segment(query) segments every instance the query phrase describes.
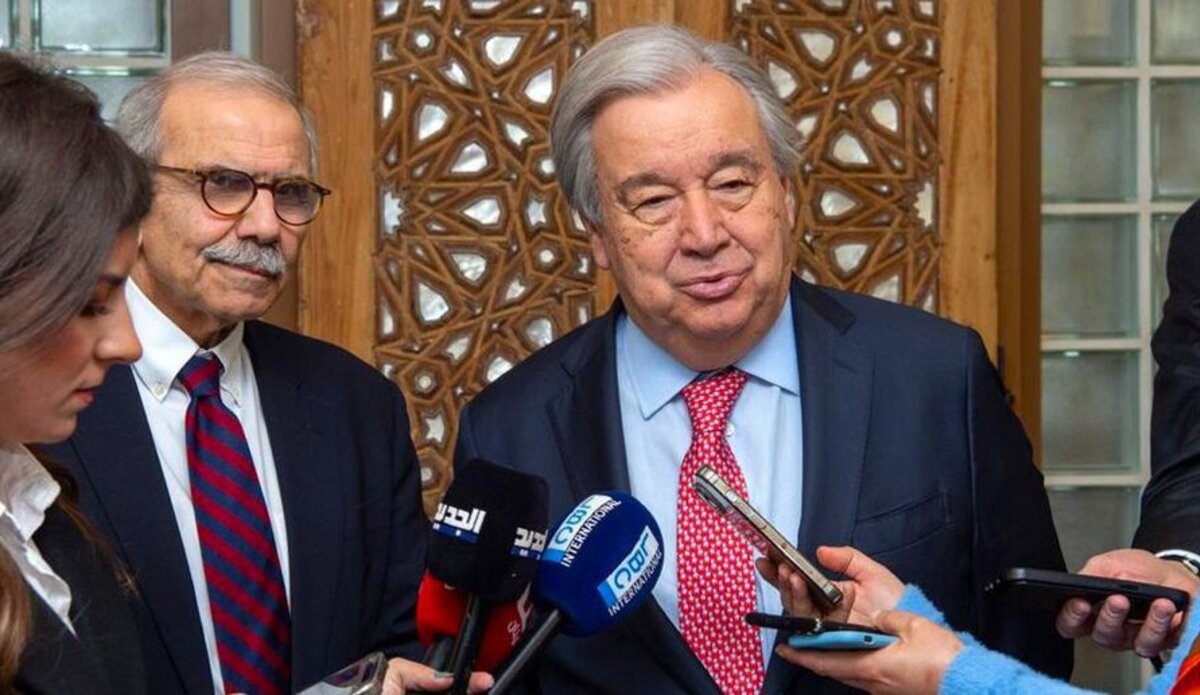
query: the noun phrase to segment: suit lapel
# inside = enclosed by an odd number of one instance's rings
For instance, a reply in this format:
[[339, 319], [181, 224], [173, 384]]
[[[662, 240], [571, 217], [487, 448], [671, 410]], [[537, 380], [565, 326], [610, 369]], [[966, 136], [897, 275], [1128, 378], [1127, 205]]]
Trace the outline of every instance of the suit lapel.
[[[797, 349], [800, 355], [803, 444], [803, 494], [801, 526], [797, 533], [799, 549], [808, 557], [814, 558], [817, 545], [846, 545], [851, 540], [861, 483], [863, 460], [870, 418], [873, 360], [871, 353], [846, 335], [855, 316], [818, 288], [798, 280], [793, 280], [791, 292]], [[799, 671], [773, 655], [768, 665], [764, 687], [764, 692], [788, 692]], [[780, 632], [775, 643], [782, 644], [787, 636]]]
[[571, 380], [571, 387], [546, 405], [554, 428], [560, 453], [575, 502], [590, 494], [611, 489], [629, 492], [629, 485], [620, 414], [615, 361], [615, 310], [607, 314], [599, 332], [600, 344], [592, 342], [577, 353], [569, 354], [561, 364]]
[[804, 443], [803, 506], [800, 534], [801, 549], [812, 555], [817, 545], [840, 545], [850, 542], [856, 514], [872, 401], [873, 355], [847, 335], [855, 317], [818, 288], [794, 280], [793, 291], [796, 331], [801, 360], [801, 388]]
[[339, 546], [344, 533], [344, 476], [338, 475], [339, 454], [333, 447], [329, 423], [339, 422], [332, 411], [333, 406], [306, 387], [300, 370], [289, 360], [287, 347], [273, 344], [269, 335], [253, 320], [245, 323], [245, 343], [251, 358], [280, 488], [287, 528], [289, 563], [293, 672], [297, 664], [325, 662], [328, 642], [341, 566], [330, 566], [326, 558], [327, 548]]
[[[567, 355], [561, 364], [571, 380], [571, 386], [562, 395], [546, 404], [555, 431], [559, 450], [575, 501], [593, 493], [613, 489], [629, 492], [630, 488], [621, 417], [615, 355], [615, 320], [623, 310], [619, 300], [606, 315], [597, 332], [598, 340], [586, 341], [579, 351]], [[688, 692], [717, 693], [717, 688], [705, 668], [690, 649], [653, 597], [616, 629], [641, 643], [648, 653], [683, 684]]]
[[130, 366], [120, 365], [111, 369], [98, 395], [101, 406], [82, 412], [78, 429], [70, 441], [79, 462], [79, 469], [95, 490], [100, 514], [112, 529], [120, 556], [136, 577], [143, 603], [188, 692], [202, 693], [211, 690], [212, 682], [198, 611], [191, 597], [194, 590], [162, 471]]

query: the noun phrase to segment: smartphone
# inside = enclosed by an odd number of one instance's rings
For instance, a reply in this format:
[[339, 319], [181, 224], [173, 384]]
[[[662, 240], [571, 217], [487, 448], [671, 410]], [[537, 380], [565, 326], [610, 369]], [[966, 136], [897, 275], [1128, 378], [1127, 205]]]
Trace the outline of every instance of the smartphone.
[[879, 634], [873, 631], [845, 630], [818, 633], [814, 634], [798, 634], [790, 636], [787, 640], [788, 647], [803, 650], [842, 651], [856, 651], [880, 649], [895, 643], [898, 639], [895, 635]]
[[1144, 619], [1152, 602], [1159, 598], [1166, 598], [1172, 601], [1178, 611], [1186, 611], [1191, 597], [1187, 592], [1169, 587], [1126, 580], [1020, 567], [1005, 569], [1000, 578], [992, 582], [986, 587], [986, 591], [993, 596], [1020, 601], [1021, 605], [1056, 610], [1070, 598], [1082, 598], [1094, 603], [1103, 602], [1108, 596], [1119, 594], [1128, 598], [1131, 607], [1128, 620], [1135, 621]]
[[815, 618], [757, 613], [749, 613], [744, 617], [749, 624], [793, 633], [787, 639], [788, 645], [798, 649], [829, 650], [842, 650], [851, 651], [883, 648], [897, 641], [897, 637], [868, 626], [838, 622]]
[[383, 684], [387, 669], [387, 660], [381, 652], [374, 652], [328, 676], [321, 681], [301, 691], [298, 695], [380, 695], [383, 691]]
[[728, 485], [713, 469], [702, 465], [693, 478], [693, 486], [700, 497], [737, 529], [760, 552], [776, 564], [787, 563], [805, 579], [815, 604], [824, 612], [831, 610], [842, 600], [842, 592], [760, 514]]

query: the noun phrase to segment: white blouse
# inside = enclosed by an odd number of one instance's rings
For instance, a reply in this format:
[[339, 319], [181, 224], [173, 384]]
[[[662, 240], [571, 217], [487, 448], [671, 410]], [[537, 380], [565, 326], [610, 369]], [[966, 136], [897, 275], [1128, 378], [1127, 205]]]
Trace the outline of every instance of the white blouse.
[[74, 634], [74, 629], [69, 616], [72, 597], [70, 587], [48, 564], [34, 541], [33, 536], [43, 523], [46, 510], [54, 503], [61, 491], [60, 486], [34, 456], [23, 445], [0, 442], [0, 543], [13, 559], [28, 584]]

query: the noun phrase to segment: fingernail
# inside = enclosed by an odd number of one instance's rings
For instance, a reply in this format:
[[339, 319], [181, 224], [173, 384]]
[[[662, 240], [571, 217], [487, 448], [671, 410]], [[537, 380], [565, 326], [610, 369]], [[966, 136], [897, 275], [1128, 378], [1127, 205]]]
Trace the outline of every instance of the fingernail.
[[440, 671], [435, 671], [433, 675], [436, 678], [450, 678], [454, 675], [450, 672]]

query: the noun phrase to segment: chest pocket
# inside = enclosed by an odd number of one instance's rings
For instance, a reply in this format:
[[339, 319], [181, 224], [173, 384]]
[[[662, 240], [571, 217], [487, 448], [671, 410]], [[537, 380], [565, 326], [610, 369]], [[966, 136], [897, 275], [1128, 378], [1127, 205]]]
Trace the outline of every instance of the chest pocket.
[[918, 542], [936, 533], [950, 524], [947, 493], [940, 490], [926, 497], [856, 521], [852, 539], [853, 547], [870, 555], [878, 554], [900, 549]]

